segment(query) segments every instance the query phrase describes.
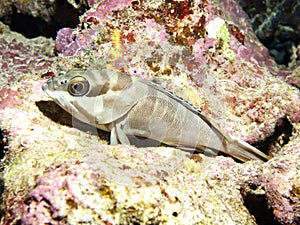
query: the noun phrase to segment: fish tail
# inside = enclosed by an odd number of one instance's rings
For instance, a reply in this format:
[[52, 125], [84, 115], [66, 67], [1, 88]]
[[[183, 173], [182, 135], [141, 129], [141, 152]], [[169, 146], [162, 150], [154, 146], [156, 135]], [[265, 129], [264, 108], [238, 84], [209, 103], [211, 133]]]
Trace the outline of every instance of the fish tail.
[[232, 138], [231, 140], [228, 140], [225, 153], [231, 156], [244, 162], [248, 161], [249, 160], [257, 160], [265, 162], [266, 161], [270, 159], [269, 156], [268, 156], [256, 148], [245, 142], [241, 140]]

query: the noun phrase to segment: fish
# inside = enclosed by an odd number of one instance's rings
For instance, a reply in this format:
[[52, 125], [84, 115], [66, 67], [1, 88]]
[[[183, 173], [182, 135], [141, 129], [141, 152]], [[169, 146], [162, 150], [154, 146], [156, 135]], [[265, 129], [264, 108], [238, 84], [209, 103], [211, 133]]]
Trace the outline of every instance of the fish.
[[243, 162], [250, 160], [268, 161], [269, 157], [261, 151], [244, 141], [239, 139], [225, 134], [214, 120], [203, 113], [191, 104], [153, 81], [111, 69], [74, 69], [62, 74], [54, 77], [43, 83], [42, 87], [43, 91], [51, 97], [59, 106], [76, 118], [99, 129], [110, 132], [110, 144], [115, 145], [119, 144], [136, 145], [146, 140], [152, 140], [170, 146], [178, 148], [183, 150], [200, 152], [210, 155], [216, 155], [220, 152]]

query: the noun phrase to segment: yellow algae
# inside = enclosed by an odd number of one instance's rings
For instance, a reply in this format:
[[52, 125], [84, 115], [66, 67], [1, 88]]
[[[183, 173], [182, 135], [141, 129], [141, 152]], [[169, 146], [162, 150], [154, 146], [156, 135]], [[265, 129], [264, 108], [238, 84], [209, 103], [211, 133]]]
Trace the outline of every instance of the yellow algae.
[[235, 56], [234, 52], [230, 48], [229, 44], [230, 38], [230, 34], [228, 30], [224, 20], [218, 17], [217, 17], [209, 23], [206, 27], [208, 35], [208, 37], [221, 40], [222, 51], [224, 56], [228, 58], [229, 60], [233, 61], [233, 60]]
[[222, 50], [223, 53], [225, 57], [226, 57], [231, 61], [233, 61], [235, 56], [235, 54], [231, 48], [230, 50], [229, 40], [230, 42], [230, 34], [225, 24], [224, 23], [216, 33], [217, 38], [219, 38], [223, 41]]
[[112, 44], [112, 48], [110, 50], [110, 54], [112, 58], [112, 62], [113, 61], [117, 59], [122, 56], [121, 41], [121, 34], [119, 30], [114, 28], [113, 33], [111, 37]]

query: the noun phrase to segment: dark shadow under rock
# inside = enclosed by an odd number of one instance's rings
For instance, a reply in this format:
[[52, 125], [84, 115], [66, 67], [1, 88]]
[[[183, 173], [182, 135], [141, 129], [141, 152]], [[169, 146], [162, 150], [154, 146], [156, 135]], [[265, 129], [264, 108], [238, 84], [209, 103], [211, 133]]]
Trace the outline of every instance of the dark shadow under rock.
[[273, 213], [271, 208], [268, 205], [267, 199], [265, 195], [249, 194], [247, 194], [244, 198], [244, 204], [247, 208], [250, 214], [254, 216], [258, 225], [280, 225], [280, 223], [276, 221]]
[[274, 152], [276, 144], [278, 144], [282, 147], [288, 143], [292, 134], [293, 130], [293, 126], [290, 121], [286, 118], [279, 118], [277, 122], [273, 134], [264, 140], [259, 142], [255, 143], [255, 146], [263, 152], [272, 155]]
[[5, 154], [5, 146], [6, 146], [8, 145], [7, 140], [5, 136], [4, 132], [0, 127], [0, 160], [3, 159], [3, 158]]
[[45, 116], [49, 118], [53, 121], [62, 125], [73, 127], [82, 131], [87, 132], [93, 135], [99, 136], [99, 138], [108, 142], [109, 142], [110, 133], [95, 128], [95, 127], [88, 124], [84, 123], [73, 117], [67, 112], [58, 106], [55, 102], [51, 101], [40, 101], [36, 102], [36, 104], [39, 109]]

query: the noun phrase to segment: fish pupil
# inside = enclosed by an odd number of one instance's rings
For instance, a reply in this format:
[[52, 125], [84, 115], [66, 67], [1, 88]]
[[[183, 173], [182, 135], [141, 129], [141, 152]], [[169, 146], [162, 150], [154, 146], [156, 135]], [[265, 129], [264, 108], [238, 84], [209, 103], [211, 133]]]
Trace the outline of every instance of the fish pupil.
[[83, 89], [83, 84], [81, 83], [78, 83], [74, 84], [73, 88], [78, 92], [81, 92]]

